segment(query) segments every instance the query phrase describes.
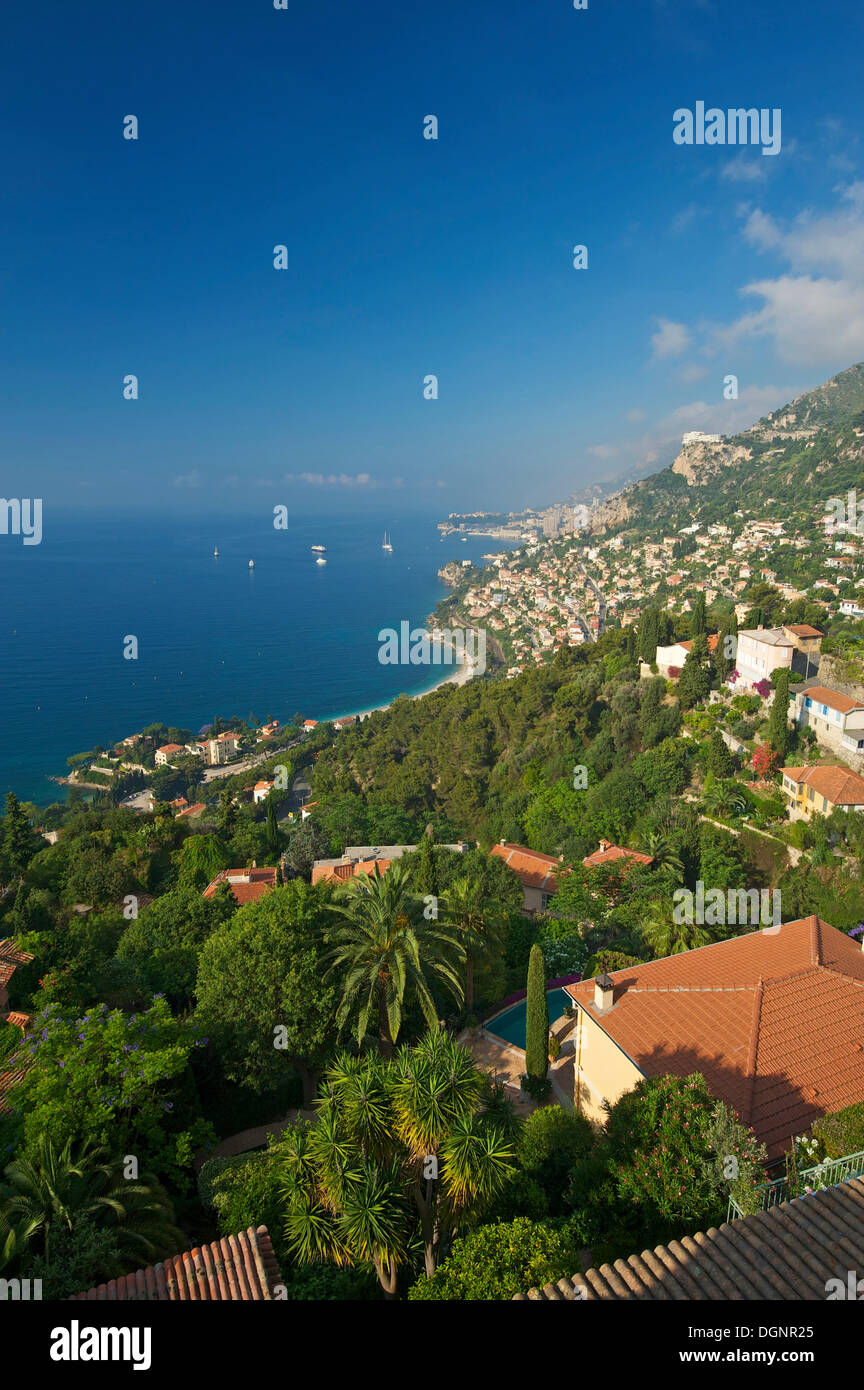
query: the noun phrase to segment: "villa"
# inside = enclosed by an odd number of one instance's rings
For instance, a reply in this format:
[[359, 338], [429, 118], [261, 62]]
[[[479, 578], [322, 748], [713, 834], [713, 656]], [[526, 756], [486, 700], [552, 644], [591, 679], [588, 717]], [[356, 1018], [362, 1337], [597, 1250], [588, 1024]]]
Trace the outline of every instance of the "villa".
[[572, 1061], [574, 1107], [598, 1125], [605, 1123], [606, 1108], [645, 1077], [702, 1072], [713, 1094], [729, 1104], [767, 1147], [769, 1161], [781, 1158], [794, 1136], [806, 1131], [818, 1118], [864, 1100], [864, 952], [853, 939], [813, 916], [566, 986], [577, 1012], [571, 1030], [562, 1037], [562, 1053]]
[[182, 745], [174, 743], [169, 743], [156, 749], [154, 757], [157, 766], [166, 766], [170, 765], [171, 759], [178, 753], [182, 754], [185, 751]]
[[[347, 846], [340, 858], [316, 860], [313, 865], [311, 882], [345, 882], [363, 873], [374, 877], [376, 870], [382, 875], [387, 870], [392, 862], [416, 851], [417, 845], [398, 845], [377, 846]], [[467, 842], [461, 841], [455, 844], [444, 844], [436, 847], [463, 854], [472, 846]]]
[[583, 859], [583, 866], [592, 868], [623, 859], [649, 866], [653, 861], [652, 856], [624, 847], [618, 846], [601, 838], [598, 850]]
[[780, 770], [782, 775], [781, 790], [787, 800], [790, 819], [808, 819], [814, 812], [828, 816], [835, 808], [847, 812], [864, 810], [864, 779], [844, 766], [838, 765], [806, 765], [799, 767], [785, 767]]
[[235, 899], [239, 906], [258, 901], [277, 886], [278, 874], [278, 866], [263, 866], [259, 868], [254, 860], [250, 866], [245, 868], [227, 869], [220, 871], [203, 892], [203, 898], [212, 898], [221, 883], [227, 882]]
[[773, 671], [784, 669], [797, 672], [807, 678], [818, 671], [823, 633], [817, 629], [804, 623], [774, 628], [745, 629], [738, 633], [735, 664], [740, 684], [753, 686], [764, 680], [770, 681]]
[[219, 765], [227, 763], [239, 752], [239, 740], [236, 734], [229, 732], [224, 732], [208, 740], [208, 760], [211, 765]]
[[523, 912], [529, 916], [546, 909], [552, 896], [558, 891], [557, 873], [563, 860], [563, 855], [556, 858], [518, 845], [503, 841], [492, 847], [491, 853], [502, 859], [519, 877], [523, 892]]
[[803, 728], [812, 728], [819, 743], [841, 754], [864, 754], [864, 702], [813, 681], [805, 683], [790, 690], [790, 703], [789, 718]]

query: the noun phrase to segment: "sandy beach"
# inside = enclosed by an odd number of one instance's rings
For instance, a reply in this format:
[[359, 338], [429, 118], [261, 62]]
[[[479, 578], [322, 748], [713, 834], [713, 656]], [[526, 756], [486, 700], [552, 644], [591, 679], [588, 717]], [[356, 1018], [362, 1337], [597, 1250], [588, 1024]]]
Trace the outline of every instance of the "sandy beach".
[[[420, 699], [446, 684], [453, 684], [459, 686], [467, 684], [472, 678], [472, 669], [467, 663], [463, 661], [429, 688], [410, 695], [409, 698], [413, 700]], [[388, 709], [403, 692], [390, 700], [378, 705], [357, 710], [346, 711], [335, 715], [329, 715], [319, 720], [319, 722], [333, 722], [350, 717], [362, 719], [374, 713]]]

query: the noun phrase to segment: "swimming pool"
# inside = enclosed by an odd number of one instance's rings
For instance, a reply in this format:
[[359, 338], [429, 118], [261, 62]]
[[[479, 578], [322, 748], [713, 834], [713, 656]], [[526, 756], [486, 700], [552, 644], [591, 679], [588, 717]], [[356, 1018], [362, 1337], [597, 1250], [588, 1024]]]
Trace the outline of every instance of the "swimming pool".
[[[524, 1050], [526, 1041], [526, 1000], [524, 999], [489, 1020], [484, 1026], [488, 1032]], [[572, 998], [564, 989], [555, 988], [547, 991], [547, 1003], [550, 1023], [554, 1023], [563, 1014], [565, 1007], [573, 1004]]]

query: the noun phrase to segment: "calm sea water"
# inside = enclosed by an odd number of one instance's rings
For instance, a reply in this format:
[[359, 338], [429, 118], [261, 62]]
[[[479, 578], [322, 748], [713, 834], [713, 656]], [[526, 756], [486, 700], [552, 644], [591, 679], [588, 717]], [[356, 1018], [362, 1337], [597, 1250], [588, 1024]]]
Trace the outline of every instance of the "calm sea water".
[[[99, 743], [105, 746], [157, 720], [196, 731], [215, 716], [329, 717], [373, 706], [398, 695], [430, 689], [438, 677], [422, 668], [381, 666], [376, 633], [405, 619], [418, 626], [447, 591], [435, 572], [448, 559], [479, 559], [504, 545], [487, 537], [440, 540], [435, 517], [305, 517], [279, 532], [255, 519], [86, 518], [46, 516], [42, 544], [26, 548], [18, 537], [0, 536], [0, 790], [43, 805], [63, 797], [49, 775], [66, 773], [66, 757]], [[123, 659], [125, 636], [138, 637], [139, 659]], [[313, 544], [326, 545], [326, 566], [316, 566]], [[393, 553], [381, 550], [384, 527], [391, 533]]]

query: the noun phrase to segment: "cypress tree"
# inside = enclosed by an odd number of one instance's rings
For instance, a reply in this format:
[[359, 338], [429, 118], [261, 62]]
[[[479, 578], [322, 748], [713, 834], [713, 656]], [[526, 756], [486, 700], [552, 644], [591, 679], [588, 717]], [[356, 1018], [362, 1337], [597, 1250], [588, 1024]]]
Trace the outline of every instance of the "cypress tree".
[[729, 748], [723, 739], [719, 730], [715, 728], [711, 733], [709, 746], [708, 761], [710, 770], [719, 778], [727, 778], [735, 772], [735, 761]]
[[419, 845], [412, 858], [413, 879], [416, 892], [422, 895], [440, 895], [434, 849], [434, 830], [432, 824], [428, 825]]
[[658, 642], [658, 633], [659, 617], [657, 609], [653, 607], [647, 607], [643, 612], [639, 630], [639, 653], [643, 661], [650, 665], [655, 661]]
[[695, 636], [698, 634], [706, 632], [706, 608], [704, 592], [700, 592], [697, 596], [694, 604], [691, 616], [691, 635]]
[[546, 994], [545, 964], [541, 946], [536, 943], [531, 946], [527, 978], [526, 1023], [526, 1074], [533, 1080], [545, 1080], [548, 1068], [548, 1051], [549, 1029], [548, 1004]]
[[15, 794], [8, 792], [5, 801], [5, 818], [3, 824], [3, 854], [10, 873], [10, 881], [22, 876], [35, 848], [35, 838], [29, 821]]
[[777, 672], [774, 698], [769, 717], [768, 740], [774, 752], [784, 759], [788, 750], [789, 738], [789, 726], [788, 715], [790, 674], [786, 670]]
[[275, 804], [271, 790], [267, 797], [266, 826], [266, 833], [268, 848], [272, 854], [278, 853], [281, 843], [281, 835], [276, 816]]

